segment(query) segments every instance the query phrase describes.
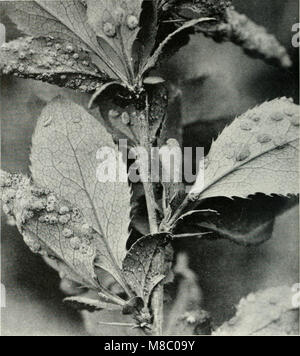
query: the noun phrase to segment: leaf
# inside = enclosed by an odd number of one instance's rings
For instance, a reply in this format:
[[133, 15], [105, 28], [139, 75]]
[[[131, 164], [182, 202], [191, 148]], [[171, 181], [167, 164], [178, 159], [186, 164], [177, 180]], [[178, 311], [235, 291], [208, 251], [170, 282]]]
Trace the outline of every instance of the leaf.
[[129, 80], [133, 78], [132, 47], [140, 28], [139, 23], [143, 0], [87, 0], [87, 11], [88, 21], [90, 25], [94, 30], [98, 38], [98, 42], [100, 46], [103, 44], [103, 40], [111, 47], [112, 61], [116, 64], [119, 58], [124, 66], [125, 74]]
[[[47, 264], [56, 271], [58, 272], [59, 276], [62, 281], [70, 281], [77, 286], [76, 287], [77, 292], [80, 288], [84, 293], [84, 281], [80, 278], [76, 272], [75, 272], [62, 261], [58, 259], [54, 259], [52, 255], [52, 257], [48, 257], [45, 252], [44, 254], [42, 251], [43, 259], [46, 264]], [[71, 294], [75, 294], [73, 290]], [[65, 294], [65, 289], [64, 292]]]
[[213, 333], [214, 336], [276, 336], [298, 335], [299, 331], [299, 309], [292, 306], [293, 295], [292, 288], [285, 286], [268, 289], [249, 294], [247, 297], [242, 299], [237, 307], [237, 314]]
[[274, 64], [283, 68], [288, 68], [293, 64], [287, 51], [279, 42], [274, 35], [268, 33], [264, 27], [258, 25], [244, 15], [230, 8], [227, 9], [225, 21], [218, 24], [213, 28], [197, 28], [197, 30], [214, 39], [218, 42], [225, 41], [230, 41], [242, 47], [247, 54], [255, 58], [260, 58], [269, 63]]
[[113, 81], [108, 83], [107, 83], [102, 86], [98, 88], [92, 96], [89, 102], [88, 107], [89, 109], [93, 109], [96, 107], [95, 103], [96, 99], [102, 95], [106, 90], [112, 86], [121, 86], [122, 88], [122, 84], [117, 81]]
[[170, 34], [163, 40], [155, 51], [154, 53], [149, 59], [145, 65], [142, 70], [142, 74], [146, 73], [146, 72], [155, 67], [156, 64], [160, 59], [166, 46], [176, 35], [185, 30], [187, 30], [202, 22], [211, 21], [215, 19], [211, 18], [205, 17], [207, 18], [202, 18], [189, 21]]
[[67, 265], [63, 269], [65, 275], [71, 279], [77, 281], [82, 285], [94, 289], [100, 289], [94, 269], [94, 262], [97, 255], [96, 246], [96, 241], [100, 237], [96, 234], [91, 234], [87, 235], [81, 231], [84, 224], [83, 218], [74, 220], [74, 214], [77, 214], [77, 209], [64, 200], [59, 199], [53, 194], [46, 190], [40, 189], [32, 185], [29, 179], [25, 176], [1, 172], [1, 198], [7, 208], [7, 214], [11, 215], [15, 218], [17, 226], [24, 239], [24, 241], [33, 252], [58, 260], [57, 265], [60, 271], [63, 265]]
[[[232, 199], [221, 197], [212, 198], [201, 202], [199, 208], [201, 207], [203, 213], [195, 214], [187, 213], [183, 215], [183, 219], [178, 221], [174, 233], [175, 234], [185, 233], [191, 237], [195, 234], [202, 234], [209, 232], [209, 235], [204, 235], [200, 238], [209, 240], [220, 239], [225, 239], [244, 246], [251, 246], [260, 244], [270, 239], [273, 233], [273, 227], [276, 217], [292, 207], [298, 203], [298, 197], [288, 198], [280, 196], [268, 196], [261, 194], [256, 194], [248, 199], [236, 198]], [[212, 208], [219, 213], [209, 213], [209, 209], [204, 213], [206, 209]]]
[[3, 5], [7, 15], [15, 22], [20, 30], [25, 33], [37, 37], [48, 37], [59, 38], [74, 43], [72, 44], [81, 45], [86, 42], [87, 48], [91, 45], [97, 44], [90, 39], [94, 37], [91, 31], [84, 22], [85, 18], [85, 10], [80, 2], [71, 0], [56, 0], [52, 1], [46, 0], [38, 0], [22, 2], [23, 1], [7, 0]]
[[299, 190], [298, 181], [298, 165], [299, 111], [298, 107], [285, 98], [281, 98], [265, 103], [236, 119], [232, 124], [225, 128], [221, 134], [213, 144], [205, 161], [204, 186], [202, 182], [202, 174], [198, 174], [196, 181], [187, 198], [194, 201], [219, 196], [231, 197], [235, 196], [246, 198], [250, 195], [259, 192], [269, 195], [273, 194], [282, 195], [298, 194]]
[[122, 160], [118, 162], [121, 171], [125, 172], [126, 182], [119, 182], [117, 176], [115, 181], [103, 183], [98, 180], [97, 169], [101, 162], [96, 156], [103, 149], [108, 150], [113, 157], [119, 157], [117, 149], [113, 142], [111, 137], [101, 125], [81, 107], [61, 97], [57, 97], [44, 109], [40, 117], [33, 137], [31, 161], [32, 165], [31, 169], [34, 181], [40, 185], [49, 187], [53, 191], [71, 202], [80, 208], [88, 224], [94, 228], [100, 235], [103, 248], [98, 250], [98, 258], [95, 264], [111, 273], [122, 286], [126, 288], [120, 275], [123, 260], [126, 254], [126, 244], [128, 237], [128, 229], [130, 221], [130, 191], [127, 181], [126, 167]]
[[13, 22], [17, 24], [18, 28], [26, 34], [38, 37], [50, 37], [63, 40], [87, 50], [94, 54], [97, 58], [93, 59], [100, 70], [106, 73], [113, 78], [122, 78], [122, 74], [113, 64], [103, 51], [99, 48], [95, 34], [87, 22], [86, 10], [82, 3], [76, 0], [46, 0], [22, 1], [8, 0], [2, 5], [5, 9], [7, 14]]
[[116, 304], [106, 303], [102, 301], [85, 297], [75, 296], [77, 297], [68, 297], [64, 299], [64, 303], [73, 307], [77, 309], [78, 310], [86, 310], [90, 312], [98, 311], [104, 309], [112, 311], [119, 310], [121, 310], [121, 306]]
[[0, 50], [0, 71], [4, 74], [13, 74], [20, 77], [41, 80], [53, 84], [86, 92], [92, 92], [104, 82], [108, 82], [109, 78], [105, 73], [99, 72], [96, 66], [92, 64], [90, 55], [79, 47], [67, 43], [60, 40], [53, 41], [45, 38], [37, 38], [25, 37], [3, 44]]
[[133, 45], [133, 51], [134, 69], [136, 74], [140, 72], [140, 69], [144, 66], [154, 49], [157, 42], [157, 32], [159, 27], [158, 22], [159, 13], [158, 8], [158, 0], [148, 0], [142, 2], [142, 9], [140, 17], [140, 21], [141, 27], [139, 31], [136, 39]]
[[[154, 288], [166, 277], [168, 271], [166, 271], [162, 274], [160, 263], [157, 263], [157, 258], [160, 258], [160, 253], [168, 243], [169, 235], [164, 233], [145, 236], [137, 241], [128, 252], [124, 261], [123, 262], [123, 273], [129, 286], [136, 295], [137, 296], [143, 299], [145, 307], [148, 306], [150, 297]], [[166, 265], [168, 270], [169, 266]]]

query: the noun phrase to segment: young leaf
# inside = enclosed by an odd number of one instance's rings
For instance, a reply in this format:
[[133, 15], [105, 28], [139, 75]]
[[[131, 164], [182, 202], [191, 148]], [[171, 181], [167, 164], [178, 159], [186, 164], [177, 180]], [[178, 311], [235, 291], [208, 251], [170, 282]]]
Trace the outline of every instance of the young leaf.
[[[99, 251], [100, 255], [96, 264], [110, 273], [126, 288], [120, 275], [123, 260], [126, 254], [126, 244], [128, 237], [128, 229], [130, 221], [130, 191], [127, 181], [127, 172], [125, 164], [121, 159], [117, 162], [119, 155], [111, 137], [101, 125], [81, 107], [60, 97], [53, 100], [43, 111], [40, 117], [33, 137], [31, 161], [32, 163], [31, 170], [35, 182], [52, 190], [80, 208], [88, 224], [94, 228], [100, 235], [105, 248]], [[105, 178], [112, 181], [102, 182], [104, 177], [100, 177], [99, 169], [103, 169], [104, 173], [107, 167], [110, 176]], [[122, 171], [126, 181], [119, 182], [117, 177], [112, 176]], [[116, 172], [118, 163], [120, 171]]]
[[[165, 261], [166, 270], [162, 273], [160, 266], [156, 261], [159, 256], [161, 251], [168, 243], [169, 235], [162, 233], [160, 234], [146, 236], [138, 240], [131, 248], [128, 252], [124, 261], [123, 262], [123, 273], [129, 286], [136, 295], [137, 296], [143, 299], [145, 307], [148, 306], [150, 297], [154, 288], [165, 278], [169, 271], [168, 270], [170, 267], [168, 263], [170, 261]], [[168, 256], [169, 260], [173, 260], [171, 256]]]
[[21, 175], [12, 175], [1, 171], [1, 198], [5, 205], [7, 214], [14, 217], [18, 228], [24, 239], [24, 241], [33, 252], [48, 256], [57, 260], [59, 264], [64, 264], [67, 266], [64, 270], [67, 276], [83, 285], [93, 289], [100, 289], [94, 269], [94, 262], [97, 255], [96, 244], [97, 236], [91, 235], [88, 236], [82, 233], [83, 220], [73, 219], [78, 210], [72, 207], [69, 203], [56, 197], [47, 191], [37, 188], [31, 184], [29, 178]]
[[175, 36], [183, 31], [187, 30], [191, 28], [200, 23], [215, 20], [212, 18], [207, 18], [202, 18], [189, 21], [167, 36], [160, 44], [153, 54], [146, 63], [144, 67], [142, 69], [142, 74], [146, 73], [146, 72], [155, 67], [161, 56], [163, 56], [165, 47]]
[[247, 297], [242, 299], [237, 307], [237, 313], [232, 319], [225, 323], [212, 334], [215, 336], [257, 336], [278, 335], [283, 336], [294, 335], [298, 335], [299, 321], [299, 309], [292, 305], [293, 295], [292, 288], [286, 286], [271, 288], [255, 293], [251, 293]]
[[90, 312], [98, 311], [104, 309], [112, 311], [117, 310], [121, 310], [121, 306], [119, 305], [108, 303], [98, 300], [85, 297], [80, 297], [75, 296], [77, 297], [68, 297], [64, 299], [64, 302], [68, 305], [72, 306], [78, 310], [86, 310]]
[[39, 38], [25, 37], [3, 44], [0, 50], [0, 71], [4, 74], [13, 74], [20, 77], [39, 80], [65, 87], [74, 89], [78, 89], [83, 92], [93, 92], [99, 86], [105, 82], [109, 81], [109, 77], [104, 73], [99, 72], [96, 66], [91, 63], [91, 58], [89, 53], [74, 45], [58, 40], [53, 41], [45, 38]]
[[137, 37], [133, 45], [133, 50], [134, 70], [137, 75], [142, 67], [143, 67], [153, 51], [157, 42], [158, 20], [159, 15], [158, 6], [158, 0], [149, 0], [147, 1], [143, 1], [142, 5], [142, 9], [140, 17], [140, 21], [141, 27], [137, 35]]
[[87, 23], [86, 10], [82, 3], [76, 0], [45, 0], [21, 1], [9, 0], [0, 5], [5, 9], [7, 14], [23, 33], [37, 37], [51, 37], [56, 39], [60, 39], [87, 50], [97, 57], [94, 60], [100, 70], [106, 73], [113, 78], [117, 78], [121, 79], [122, 75], [118, 69], [113, 64], [103, 51], [99, 48], [95, 33]]
[[212, 197], [220, 196], [231, 197], [235, 196], [245, 198], [252, 194], [259, 192], [269, 195], [274, 194], [283, 195], [298, 194], [299, 190], [298, 181], [298, 169], [299, 107], [286, 98], [282, 98], [265, 103], [241, 116], [225, 129], [213, 144], [205, 162], [204, 183], [202, 185], [202, 174], [198, 175], [197, 179], [188, 196], [188, 199], [196, 201]]

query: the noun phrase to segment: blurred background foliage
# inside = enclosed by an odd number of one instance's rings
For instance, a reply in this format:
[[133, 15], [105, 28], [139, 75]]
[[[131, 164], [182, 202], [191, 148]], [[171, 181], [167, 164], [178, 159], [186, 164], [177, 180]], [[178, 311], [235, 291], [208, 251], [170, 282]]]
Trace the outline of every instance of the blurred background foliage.
[[[230, 121], [237, 115], [266, 100], [281, 96], [293, 97], [298, 104], [299, 92], [299, 59], [298, 50], [291, 45], [292, 25], [299, 21], [299, 4], [297, 0], [232, 0], [238, 11], [244, 13], [276, 35], [289, 51], [294, 63], [293, 68], [286, 72], [245, 56], [241, 49], [231, 44], [217, 44], [201, 35], [193, 36], [188, 46], [181, 49], [162, 69], [163, 76], [173, 83], [180, 86], [183, 95], [182, 108], [182, 117], [184, 124], [184, 145], [189, 146], [203, 146], [208, 149], [212, 138]], [[203, 293], [203, 306], [212, 313], [215, 321], [219, 324], [235, 314], [235, 306], [243, 296], [263, 288], [282, 285], [291, 285], [299, 281], [299, 245], [298, 208], [294, 208], [283, 215], [277, 218], [272, 239], [263, 245], [249, 248], [237, 246], [225, 241], [213, 242], [196, 242], [190, 239], [181, 242], [176, 248], [187, 252], [190, 257], [191, 267], [196, 271]], [[82, 335], [86, 334], [80, 315], [62, 304], [63, 295], [59, 288], [59, 276], [37, 256], [33, 255], [25, 245], [15, 227], [7, 226], [2, 216], [1, 279], [7, 290], [7, 307], [2, 310], [2, 335]], [[88, 96], [38, 82], [3, 76], [1, 80], [1, 154], [2, 168], [12, 172], [19, 171], [29, 174], [29, 158], [31, 139], [37, 118], [46, 103], [60, 93], [87, 107]], [[0, 22], [6, 25], [8, 41], [18, 36], [18, 31], [3, 15]]]

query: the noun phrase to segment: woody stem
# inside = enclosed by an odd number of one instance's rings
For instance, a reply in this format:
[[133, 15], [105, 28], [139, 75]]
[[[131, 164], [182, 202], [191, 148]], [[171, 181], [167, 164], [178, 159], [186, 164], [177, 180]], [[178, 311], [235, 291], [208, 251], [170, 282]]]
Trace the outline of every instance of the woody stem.
[[[146, 199], [150, 232], [152, 235], [158, 233], [159, 229], [157, 216], [156, 205], [157, 207], [154, 191], [154, 187], [151, 178], [150, 170], [151, 166], [151, 151], [152, 145], [150, 136], [149, 117], [149, 106], [147, 101], [145, 113], [140, 119], [141, 129], [140, 142], [142, 147], [146, 149], [148, 154], [147, 167], [145, 166], [145, 162], [140, 161], [140, 167]], [[163, 304], [164, 290], [163, 285], [161, 282], [153, 291], [151, 302], [151, 306], [153, 313], [153, 335], [162, 335], [163, 313]], [[164, 265], [164, 250], [160, 250], [159, 267], [163, 273]]]

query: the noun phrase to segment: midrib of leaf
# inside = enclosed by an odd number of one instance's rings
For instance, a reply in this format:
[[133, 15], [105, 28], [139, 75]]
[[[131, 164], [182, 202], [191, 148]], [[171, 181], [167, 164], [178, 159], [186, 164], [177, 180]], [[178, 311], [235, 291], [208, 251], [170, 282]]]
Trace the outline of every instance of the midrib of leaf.
[[[224, 174], [218, 177], [213, 180], [199, 192], [194, 194], [200, 195], [199, 196], [199, 197], [212, 186], [224, 178], [229, 175], [243, 166], [265, 154], [272, 151], [276, 149], [278, 149], [278, 147], [269, 147], [271, 148], [267, 149], [259, 154], [257, 155], [255, 155], [249, 159], [244, 161], [237, 165], [232, 168], [228, 169]], [[289, 145], [293, 142], [300, 140], [297, 138], [294, 139], [292, 139], [284, 144], [284, 146]]]
[[133, 79], [133, 75], [132, 68], [131, 66], [125, 50], [125, 47], [122, 35], [119, 30], [120, 43], [121, 45], [121, 52], [123, 56], [125, 62], [125, 66], [126, 70], [128, 73], [129, 79], [130, 77], [132, 81]]
[[[228, 229], [219, 227], [214, 224], [204, 222], [202, 223], [197, 224], [197, 226], [202, 227], [208, 229], [212, 232], [218, 233], [222, 236], [226, 236], [227, 239], [236, 243], [248, 245], [248, 244], [243, 237], [243, 234], [239, 232], [234, 232], [234, 233]], [[262, 233], [267, 227], [272, 225], [272, 230], [271, 235], [273, 232], [274, 227], [274, 223], [275, 219], [268, 221], [252, 230], [251, 233], [252, 237]]]
[[[110, 60], [106, 60], [99, 51], [97, 48], [90, 44], [93, 43], [93, 42], [85, 26], [83, 26], [87, 35], [91, 42], [92, 43], [88, 43], [82, 36], [77, 34], [74, 29], [61, 21], [57, 16], [58, 15], [54, 13], [48, 8], [41, 3], [37, 1], [35, 1], [38, 6], [42, 9], [50, 14], [51, 16], [60, 21], [60, 23], [66, 27], [73, 33], [84, 43], [89, 47], [92, 52], [94, 52], [96, 48], [96, 53], [101, 60], [106, 64], [119, 79], [123, 81], [127, 79], [122, 75], [122, 73], [117, 70], [114, 65]], [[66, 10], [66, 15], [69, 19], [70, 23], [72, 23], [72, 22], [69, 17]], [[61, 2], [64, 7], [65, 5]]]
[[97, 210], [89, 193], [87, 189], [82, 171], [77, 157], [76, 152], [71, 142], [67, 136], [67, 139], [73, 152], [75, 160], [79, 170], [80, 176], [82, 181], [83, 187], [82, 187], [89, 201], [92, 208], [93, 212], [99, 231], [96, 230], [100, 236], [102, 236], [106, 247], [113, 264], [115, 269], [118, 274], [120, 279], [123, 281], [123, 285], [122, 285], [128, 295], [128, 296], [132, 296], [132, 294], [129, 289], [128, 289], [123, 277], [122, 273], [112, 252], [106, 236], [103, 231], [101, 226], [97, 212]]

